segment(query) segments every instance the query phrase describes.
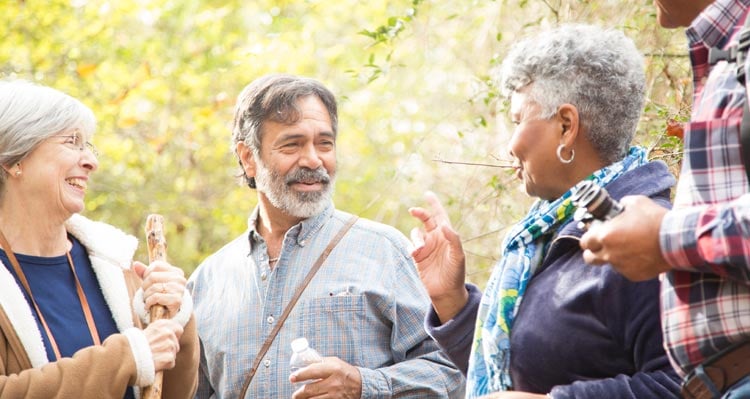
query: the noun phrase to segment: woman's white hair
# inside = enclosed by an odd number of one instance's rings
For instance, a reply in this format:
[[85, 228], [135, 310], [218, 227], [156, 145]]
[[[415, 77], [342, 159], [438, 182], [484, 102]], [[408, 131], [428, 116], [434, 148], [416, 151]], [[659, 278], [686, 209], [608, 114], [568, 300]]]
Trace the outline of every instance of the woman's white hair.
[[[48, 138], [73, 129], [78, 129], [86, 136], [90, 137], [96, 129], [96, 120], [92, 111], [78, 100], [58, 90], [23, 80], [0, 80], [0, 165], [11, 166], [20, 162], [41, 143]], [[4, 184], [7, 175], [3, 170], [0, 174], [0, 190]]]
[[645, 78], [643, 57], [633, 42], [620, 31], [612, 29], [604, 29], [593, 25], [567, 24], [525, 39], [513, 45], [500, 67], [500, 86], [505, 97], [529, 85], [529, 98], [541, 106], [542, 117], [549, 118], [555, 115], [559, 106], [568, 103], [577, 107], [582, 131], [604, 161], [611, 163], [620, 160], [626, 155], [636, 130], [644, 104], [645, 90]]

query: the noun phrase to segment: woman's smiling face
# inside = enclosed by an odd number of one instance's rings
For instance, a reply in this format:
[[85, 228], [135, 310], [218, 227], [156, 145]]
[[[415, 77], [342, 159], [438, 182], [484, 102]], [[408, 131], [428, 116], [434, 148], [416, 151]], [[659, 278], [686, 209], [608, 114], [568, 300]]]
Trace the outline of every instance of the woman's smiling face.
[[30, 203], [38, 202], [42, 209], [49, 210], [60, 215], [61, 220], [65, 220], [73, 214], [83, 211], [85, 195], [91, 173], [98, 169], [98, 161], [92, 150], [84, 145], [90, 139], [75, 129], [50, 137], [42, 142], [24, 159], [20, 163], [21, 174], [17, 177], [19, 184], [14, 185]]

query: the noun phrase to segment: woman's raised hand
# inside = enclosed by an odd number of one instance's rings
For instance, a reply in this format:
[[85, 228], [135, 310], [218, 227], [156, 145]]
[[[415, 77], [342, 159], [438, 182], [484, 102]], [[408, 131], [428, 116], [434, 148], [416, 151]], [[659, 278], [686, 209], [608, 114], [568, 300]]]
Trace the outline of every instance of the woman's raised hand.
[[422, 228], [414, 228], [411, 232], [411, 239], [415, 248], [412, 252], [412, 256], [416, 264], [420, 278], [433, 303], [433, 307], [443, 323], [449, 320], [462, 309], [468, 300], [468, 294], [465, 288], [465, 258], [460, 238], [451, 225], [447, 213], [434, 193], [428, 191], [424, 196], [430, 208], [412, 207], [408, 212], [422, 223]]

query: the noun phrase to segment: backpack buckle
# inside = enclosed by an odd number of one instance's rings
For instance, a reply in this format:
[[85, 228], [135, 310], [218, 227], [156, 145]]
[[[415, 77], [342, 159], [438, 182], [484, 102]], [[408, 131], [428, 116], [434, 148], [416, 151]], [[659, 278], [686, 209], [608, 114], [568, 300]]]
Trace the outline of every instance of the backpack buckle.
[[737, 79], [741, 84], [745, 85], [745, 64], [747, 59], [748, 59], [747, 55], [750, 48], [750, 28], [744, 27], [740, 33], [737, 45], [732, 47], [736, 47], [735, 53], [736, 63], [736, 73]]

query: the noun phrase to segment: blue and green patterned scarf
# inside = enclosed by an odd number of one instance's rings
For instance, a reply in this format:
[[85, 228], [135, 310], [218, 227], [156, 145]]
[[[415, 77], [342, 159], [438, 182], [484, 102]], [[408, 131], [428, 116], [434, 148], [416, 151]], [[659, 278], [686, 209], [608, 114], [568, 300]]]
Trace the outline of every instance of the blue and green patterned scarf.
[[[568, 222], [575, 210], [570, 199], [570, 190], [554, 201], [539, 200], [531, 208], [526, 217], [513, 227], [504, 239], [501, 259], [497, 263], [487, 284], [479, 307], [471, 355], [468, 368], [466, 397], [471, 399], [494, 392], [509, 390], [512, 386], [509, 370], [510, 358], [510, 345], [509, 338], [513, 323], [529, 281], [542, 261], [550, 238], [557, 229]], [[647, 163], [647, 151], [640, 147], [631, 147], [628, 156], [622, 160], [600, 169], [587, 178], [597, 181], [601, 186], [605, 186], [626, 172]]]

